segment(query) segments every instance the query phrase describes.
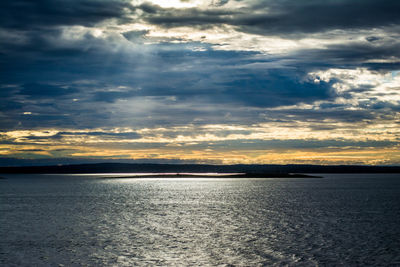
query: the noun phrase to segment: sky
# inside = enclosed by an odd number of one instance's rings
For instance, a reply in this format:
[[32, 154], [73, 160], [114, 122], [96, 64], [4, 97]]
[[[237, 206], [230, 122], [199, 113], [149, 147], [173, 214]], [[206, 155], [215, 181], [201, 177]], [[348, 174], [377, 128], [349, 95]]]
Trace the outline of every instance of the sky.
[[0, 2], [0, 164], [14, 160], [40, 160], [44, 162], [56, 162], [61, 159], [79, 162], [100, 160], [106, 161], [235, 164], [347, 164], [400, 165], [400, 0], [153, 0], [149, 1], [133, 0], [14, 0]]

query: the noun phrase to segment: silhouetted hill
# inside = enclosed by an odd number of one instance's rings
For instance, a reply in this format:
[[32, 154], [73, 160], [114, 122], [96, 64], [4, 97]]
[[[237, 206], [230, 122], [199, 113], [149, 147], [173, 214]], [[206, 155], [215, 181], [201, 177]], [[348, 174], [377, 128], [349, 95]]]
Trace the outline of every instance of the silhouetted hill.
[[290, 173], [400, 173], [400, 166], [364, 166], [342, 165], [329, 166], [317, 165], [231, 165], [217, 165], [195, 164], [138, 164], [116, 163], [100, 163], [96, 164], [59, 165], [55, 166], [36, 166], [14, 167], [0, 167], [0, 173], [56, 173], [60, 174], [65, 173], [152, 173], [161, 172], [165, 173], [172, 172], [179, 172], [202, 173], [208, 172], [227, 173], [237, 172], [246, 173], [273, 173], [277, 174]]

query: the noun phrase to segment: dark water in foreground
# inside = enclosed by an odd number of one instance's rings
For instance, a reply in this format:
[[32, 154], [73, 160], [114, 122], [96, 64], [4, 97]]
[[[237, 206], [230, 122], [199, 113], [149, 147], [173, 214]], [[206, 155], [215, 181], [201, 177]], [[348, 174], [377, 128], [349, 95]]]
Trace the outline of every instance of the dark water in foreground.
[[2, 175], [9, 179], [0, 180], [0, 266], [60, 266], [76, 266], [85, 265], [96, 266], [169, 265], [192, 266], [341, 266], [400, 266], [400, 178], [398, 174], [340, 175], [326, 174], [324, 179], [223, 179], [200, 178], [182, 179], [95, 179], [99, 176], [35, 175]]

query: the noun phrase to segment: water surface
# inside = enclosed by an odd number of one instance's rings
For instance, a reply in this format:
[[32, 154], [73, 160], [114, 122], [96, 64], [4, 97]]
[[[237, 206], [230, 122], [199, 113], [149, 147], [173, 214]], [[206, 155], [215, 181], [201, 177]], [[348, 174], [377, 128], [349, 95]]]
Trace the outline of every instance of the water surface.
[[0, 265], [9, 266], [61, 265], [72, 266], [133, 266], [163, 266], [167, 265], [200, 266], [341, 266], [363, 266], [368, 265], [400, 266], [400, 178], [398, 174], [325, 174], [323, 179], [290, 179], [280, 178], [258, 179], [202, 178], [178, 179], [111, 179], [97, 175], [87, 176], [73, 175], [1, 175], [8, 178], [0, 181]]

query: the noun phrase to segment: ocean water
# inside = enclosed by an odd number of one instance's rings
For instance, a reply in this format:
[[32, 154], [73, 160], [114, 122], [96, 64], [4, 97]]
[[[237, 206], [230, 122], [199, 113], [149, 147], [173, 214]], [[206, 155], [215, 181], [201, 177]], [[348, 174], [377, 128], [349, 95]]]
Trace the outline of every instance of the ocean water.
[[400, 174], [323, 174], [324, 179], [290, 179], [280, 178], [258, 179], [199, 178], [161, 179], [113, 179], [98, 175], [91, 176], [69, 175], [1, 175], [7, 178], [0, 180], [0, 266], [166, 266], [170, 265], [187, 266], [400, 266]]

